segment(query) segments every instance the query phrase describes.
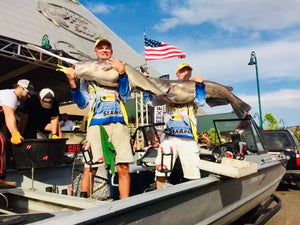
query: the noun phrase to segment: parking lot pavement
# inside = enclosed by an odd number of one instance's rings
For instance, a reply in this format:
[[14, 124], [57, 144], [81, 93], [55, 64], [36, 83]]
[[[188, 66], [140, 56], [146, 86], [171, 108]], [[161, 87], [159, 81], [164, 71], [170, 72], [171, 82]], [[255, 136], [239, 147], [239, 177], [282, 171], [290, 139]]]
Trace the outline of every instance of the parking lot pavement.
[[300, 224], [300, 190], [296, 190], [292, 187], [288, 187], [283, 185], [281, 185], [276, 191], [274, 194], [281, 199], [282, 205], [281, 209], [268, 223], [267, 221], [267, 225], [291, 225]]

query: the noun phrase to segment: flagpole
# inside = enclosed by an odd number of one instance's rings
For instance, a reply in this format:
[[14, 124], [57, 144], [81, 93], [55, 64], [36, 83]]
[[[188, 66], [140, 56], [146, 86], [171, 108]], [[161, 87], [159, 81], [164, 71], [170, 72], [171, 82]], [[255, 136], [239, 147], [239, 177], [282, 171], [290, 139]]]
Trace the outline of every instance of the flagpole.
[[143, 34], [143, 38], [144, 42], [143, 40], [144, 46], [144, 59], [146, 66], [147, 64], [147, 62], [145, 56], [145, 41], [146, 33], [145, 35], [145, 30], [144, 28]]

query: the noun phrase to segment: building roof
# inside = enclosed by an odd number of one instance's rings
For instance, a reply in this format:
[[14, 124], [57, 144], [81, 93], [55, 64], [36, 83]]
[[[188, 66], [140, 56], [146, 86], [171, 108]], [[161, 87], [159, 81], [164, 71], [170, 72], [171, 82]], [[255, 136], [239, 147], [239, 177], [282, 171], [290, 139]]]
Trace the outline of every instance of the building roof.
[[[41, 46], [56, 53], [60, 52], [63, 56], [72, 57], [78, 60], [83, 60], [91, 58], [95, 58], [94, 49], [94, 43], [96, 39], [100, 37], [109, 39], [112, 43], [113, 49], [113, 57], [120, 59], [135, 68], [145, 64], [145, 60], [127, 44], [96, 17], [82, 5], [73, 0], [0, 0], [0, 64], [1, 68], [0, 75], [0, 89], [9, 88], [19, 79], [24, 78], [30, 79], [38, 90], [47, 87], [53, 89], [60, 102], [70, 100], [71, 98], [67, 79], [62, 73], [55, 71], [56, 65], [58, 61], [50, 57], [33, 52], [24, 47], [27, 42], [37, 46]], [[157, 78], [161, 75], [154, 68], [149, 67], [150, 75]]]

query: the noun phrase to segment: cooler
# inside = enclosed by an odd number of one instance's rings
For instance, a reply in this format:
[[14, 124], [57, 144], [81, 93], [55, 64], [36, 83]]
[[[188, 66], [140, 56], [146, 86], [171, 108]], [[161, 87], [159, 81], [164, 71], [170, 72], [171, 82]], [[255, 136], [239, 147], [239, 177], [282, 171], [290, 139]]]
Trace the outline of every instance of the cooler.
[[66, 148], [66, 144], [67, 138], [62, 138], [60, 139], [27, 139], [23, 141], [20, 145], [12, 145], [13, 152], [13, 156], [15, 163], [16, 169], [24, 169], [37, 168], [50, 167], [56, 165], [62, 164], [64, 159], [64, 153]]

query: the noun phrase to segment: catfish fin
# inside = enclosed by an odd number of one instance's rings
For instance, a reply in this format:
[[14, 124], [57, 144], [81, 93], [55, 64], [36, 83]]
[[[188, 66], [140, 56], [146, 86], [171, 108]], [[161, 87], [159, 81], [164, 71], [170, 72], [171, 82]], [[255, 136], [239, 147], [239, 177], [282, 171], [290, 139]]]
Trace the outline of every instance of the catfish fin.
[[212, 98], [207, 98], [206, 101], [207, 104], [211, 107], [223, 105], [226, 105], [230, 103], [224, 99]]

